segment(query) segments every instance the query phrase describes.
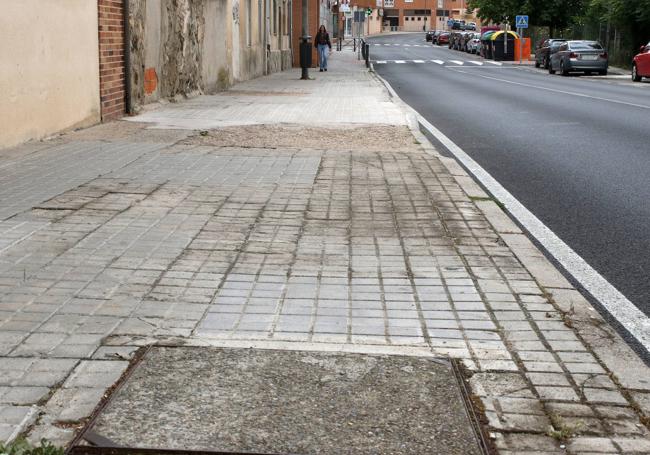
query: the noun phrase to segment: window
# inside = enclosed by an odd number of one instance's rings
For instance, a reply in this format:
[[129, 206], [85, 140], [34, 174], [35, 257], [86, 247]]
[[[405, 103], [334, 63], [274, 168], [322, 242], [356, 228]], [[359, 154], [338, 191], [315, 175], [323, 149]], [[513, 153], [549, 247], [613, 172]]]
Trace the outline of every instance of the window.
[[246, 10], [247, 32], [247, 46], [251, 47], [252, 43], [252, 0], [246, 0]]
[[263, 19], [262, 15], [263, 11], [263, 7], [262, 0], [258, 0], [258, 22], [257, 26], [258, 34], [258, 43], [262, 44], [261, 30], [263, 30], [264, 29], [263, 24]]
[[277, 13], [278, 9], [277, 4], [277, 0], [273, 0], [273, 34], [276, 35], [278, 34], [278, 20]]

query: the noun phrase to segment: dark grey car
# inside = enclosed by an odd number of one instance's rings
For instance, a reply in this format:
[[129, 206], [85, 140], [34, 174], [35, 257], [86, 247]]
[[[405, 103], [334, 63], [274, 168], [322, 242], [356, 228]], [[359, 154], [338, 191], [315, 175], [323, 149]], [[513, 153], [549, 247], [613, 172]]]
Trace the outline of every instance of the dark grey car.
[[535, 51], [535, 67], [542, 67], [547, 70], [549, 67], [550, 56], [557, 51], [561, 44], [567, 40], [561, 39], [547, 39], [542, 41]]
[[554, 75], [557, 70], [562, 75], [567, 76], [572, 72], [581, 72], [587, 74], [595, 72], [601, 75], [606, 75], [608, 70], [608, 54], [598, 42], [594, 41], [579, 41], [568, 41], [561, 44], [557, 52], [553, 53], [550, 58], [549, 67], [549, 73]]

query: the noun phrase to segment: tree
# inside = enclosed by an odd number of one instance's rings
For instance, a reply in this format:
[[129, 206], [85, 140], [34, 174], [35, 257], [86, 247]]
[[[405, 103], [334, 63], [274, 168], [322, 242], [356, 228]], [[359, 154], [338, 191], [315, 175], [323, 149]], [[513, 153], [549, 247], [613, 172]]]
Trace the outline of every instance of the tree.
[[568, 27], [584, 8], [583, 0], [470, 0], [467, 7], [479, 10], [478, 15], [481, 19], [488, 20], [498, 23], [503, 23], [508, 16], [508, 23], [514, 24], [515, 15], [529, 15], [529, 25], [540, 26], [548, 26], [553, 31]]

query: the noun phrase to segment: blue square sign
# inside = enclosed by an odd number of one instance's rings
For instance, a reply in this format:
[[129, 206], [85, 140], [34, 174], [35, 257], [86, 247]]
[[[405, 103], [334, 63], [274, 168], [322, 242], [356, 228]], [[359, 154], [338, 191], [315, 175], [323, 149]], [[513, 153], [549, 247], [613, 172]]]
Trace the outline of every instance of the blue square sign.
[[517, 15], [516, 18], [516, 28], [528, 28], [529, 19], [529, 15]]

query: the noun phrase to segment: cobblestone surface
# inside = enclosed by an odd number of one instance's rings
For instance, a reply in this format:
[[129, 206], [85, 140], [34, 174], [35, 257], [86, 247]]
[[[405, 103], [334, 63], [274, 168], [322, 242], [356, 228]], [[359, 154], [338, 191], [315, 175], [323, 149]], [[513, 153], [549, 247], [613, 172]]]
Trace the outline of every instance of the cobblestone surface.
[[[337, 62], [356, 69], [343, 72], [351, 86], [356, 73], [365, 97], [375, 97], [375, 103], [359, 103], [350, 131], [366, 139], [351, 148], [330, 140], [328, 149], [304, 147], [331, 133], [315, 130], [308, 144], [275, 142], [271, 148], [215, 143], [213, 131], [206, 137], [164, 132], [169, 142], [114, 139], [84, 141], [73, 135], [22, 155], [13, 151], [0, 161], [0, 437], [5, 439], [26, 428], [33, 439], [47, 437], [64, 444], [70, 440], [74, 428], [124, 370], [136, 346], [157, 341], [226, 345], [243, 341], [299, 349], [370, 349], [404, 353], [424, 350], [461, 359], [472, 374], [470, 387], [481, 401], [500, 453], [648, 453], [649, 371], [584, 300], [456, 164], [438, 154], [420, 138], [405, 146], [408, 119], [391, 107], [384, 121], [393, 124], [396, 140], [378, 145], [363, 124], [378, 122], [377, 106], [391, 105], [380, 85], [342, 55]], [[208, 114], [180, 115], [199, 106], [225, 110], [208, 97], [157, 112], [158, 121], [169, 114], [189, 121]], [[245, 91], [263, 83], [282, 91], [299, 84], [289, 73], [244, 86]], [[270, 96], [234, 93], [232, 99], [266, 98], [263, 117], [275, 109]], [[342, 105], [323, 105], [320, 114], [333, 124]], [[324, 79], [317, 90], [332, 91], [341, 78]], [[246, 120], [231, 112], [233, 122]], [[85, 133], [97, 140], [102, 132]]]

